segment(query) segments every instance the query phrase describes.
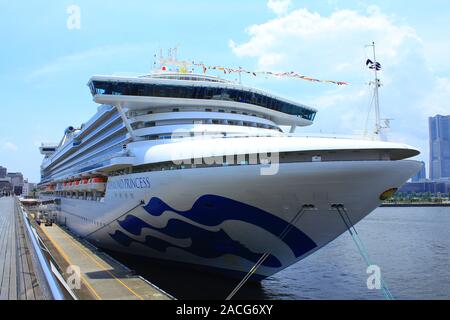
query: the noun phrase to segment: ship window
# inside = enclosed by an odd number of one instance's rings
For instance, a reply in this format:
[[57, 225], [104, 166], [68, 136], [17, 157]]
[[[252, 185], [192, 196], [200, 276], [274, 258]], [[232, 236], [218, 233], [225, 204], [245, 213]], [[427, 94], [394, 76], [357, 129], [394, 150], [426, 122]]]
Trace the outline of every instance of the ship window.
[[233, 101], [253, 104], [292, 115], [295, 115], [311, 121], [315, 119], [316, 112], [302, 107], [257, 93], [242, 90], [222, 88], [200, 87], [191, 87], [172, 85], [161, 85], [138, 83], [125, 83], [106, 81], [92, 81], [90, 88], [93, 94], [131, 95], [142, 96], [168, 97], [179, 98], [213, 99], [216, 100], [229, 100]]
[[157, 124], [153, 121], [149, 121], [151, 122], [145, 122], [144, 125], [146, 127], [153, 127]]

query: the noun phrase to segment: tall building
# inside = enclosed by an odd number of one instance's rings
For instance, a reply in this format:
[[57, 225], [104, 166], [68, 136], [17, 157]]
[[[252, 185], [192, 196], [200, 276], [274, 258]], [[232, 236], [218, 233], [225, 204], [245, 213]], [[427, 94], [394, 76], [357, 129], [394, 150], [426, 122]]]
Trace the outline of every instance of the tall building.
[[426, 175], [425, 162], [422, 161], [421, 163], [422, 165], [421, 170], [414, 176], [411, 179], [412, 182], [417, 182], [421, 181], [426, 180]]
[[12, 187], [10, 179], [10, 178], [5, 177], [7, 178], [0, 178], [0, 196], [10, 194], [12, 191]]
[[0, 166], [0, 179], [2, 179], [6, 178], [7, 172], [7, 168]]
[[429, 122], [430, 155], [430, 173], [429, 178], [432, 180], [437, 180], [445, 178], [450, 178], [450, 116], [437, 115], [434, 117], [429, 117]]
[[14, 194], [19, 195], [23, 192], [22, 191], [24, 180], [22, 173], [18, 172], [14, 173], [9, 172], [11, 173], [7, 173], [7, 177], [10, 178], [12, 187]]
[[22, 190], [22, 194], [25, 198], [26, 197], [34, 196], [34, 191], [37, 187], [36, 183], [31, 183], [27, 181], [29, 180], [25, 180], [23, 186]]

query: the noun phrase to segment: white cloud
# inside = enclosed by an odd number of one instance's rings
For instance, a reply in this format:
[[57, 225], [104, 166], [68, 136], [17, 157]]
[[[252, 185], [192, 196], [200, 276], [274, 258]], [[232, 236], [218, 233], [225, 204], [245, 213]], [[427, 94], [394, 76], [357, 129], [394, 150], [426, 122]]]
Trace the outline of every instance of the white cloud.
[[5, 141], [7, 142], [2, 142], [0, 145], [1, 149], [8, 151], [17, 151], [18, 149], [17, 145], [16, 145], [13, 143], [9, 141]]
[[272, 10], [275, 14], [280, 15], [286, 14], [288, 10], [292, 3], [292, 1], [290, 0], [268, 0], [267, 5], [270, 10]]
[[431, 92], [424, 96], [424, 99], [420, 103], [424, 114], [427, 115], [433, 114], [450, 115], [450, 79], [441, 77], [436, 77], [433, 87]]
[[334, 70], [335, 66], [352, 62], [365, 60], [364, 45], [369, 43], [373, 40], [379, 44], [379, 53], [385, 58], [386, 62], [399, 63], [398, 49], [408, 42], [421, 42], [413, 29], [405, 25], [396, 25], [391, 22], [388, 17], [373, 9], [370, 14], [362, 15], [352, 10], [339, 10], [327, 17], [318, 14], [305, 9], [299, 9], [291, 12], [287, 15], [274, 19], [262, 24], [251, 26], [246, 30], [250, 37], [248, 41], [242, 44], [232, 46], [234, 53], [239, 56], [257, 57], [260, 68], [275, 66], [266, 62], [274, 59], [267, 59], [267, 56], [281, 56], [286, 63], [282, 66], [291, 65], [294, 57], [297, 62], [297, 66], [313, 70], [319, 65], [323, 69]]
[[[370, 99], [370, 89], [366, 85], [374, 76], [365, 66], [365, 60], [372, 57], [371, 48], [365, 46], [375, 40], [377, 46], [377, 57], [383, 67], [381, 77], [383, 84], [380, 93], [382, 117], [393, 118], [390, 135], [412, 145], [416, 145], [422, 149], [421, 159], [426, 160], [428, 156], [427, 143], [428, 139], [427, 118], [437, 113], [450, 114], [450, 79], [438, 77], [428, 65], [424, 42], [418, 35], [415, 29], [403, 22], [399, 22], [375, 6], [369, 6], [364, 13], [351, 10], [337, 10], [327, 16], [304, 9], [297, 9], [263, 23], [250, 26], [246, 29], [249, 39], [239, 45], [230, 40], [230, 47], [237, 56], [256, 58], [257, 68], [279, 71], [295, 71], [313, 77], [336, 80], [349, 81], [351, 86], [337, 88], [319, 84], [298, 84], [299, 89], [292, 93], [296, 100], [313, 105], [320, 110], [314, 126], [301, 130], [312, 131], [337, 132], [345, 134], [363, 131], [366, 122], [368, 106]], [[368, 128], [373, 128], [372, 117]]]

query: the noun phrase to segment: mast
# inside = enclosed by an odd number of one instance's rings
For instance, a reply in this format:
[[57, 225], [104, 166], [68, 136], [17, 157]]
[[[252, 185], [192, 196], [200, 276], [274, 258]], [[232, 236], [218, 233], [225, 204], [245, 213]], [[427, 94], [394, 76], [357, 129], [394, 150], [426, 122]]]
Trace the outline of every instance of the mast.
[[372, 42], [373, 53], [373, 57], [374, 83], [373, 81], [374, 89], [374, 99], [375, 117], [375, 121], [374, 134], [376, 138], [380, 139], [381, 129], [382, 129], [380, 116], [379, 97], [379, 93], [380, 81], [378, 78], [378, 74], [379, 64], [377, 63], [376, 56], [375, 42]]

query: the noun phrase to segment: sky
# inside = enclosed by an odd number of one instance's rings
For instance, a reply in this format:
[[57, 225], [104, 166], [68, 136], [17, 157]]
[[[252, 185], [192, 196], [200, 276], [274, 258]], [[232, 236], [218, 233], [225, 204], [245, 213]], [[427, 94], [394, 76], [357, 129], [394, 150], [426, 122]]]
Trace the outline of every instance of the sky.
[[[411, 1], [400, 0], [392, 1], [337, 0], [319, 1], [281, 0], [193, 0], [189, 1], [109, 0], [0, 0], [0, 118], [0, 164], [11, 171], [21, 171], [32, 182], [40, 181], [39, 169], [42, 158], [38, 149], [41, 142], [59, 142], [65, 128], [71, 125], [79, 126], [95, 114], [96, 108], [86, 84], [91, 76], [100, 74], [139, 75], [151, 72], [155, 52], [177, 46], [179, 59], [202, 61], [207, 64], [270, 71], [295, 71], [311, 77], [350, 82], [347, 87], [298, 80], [247, 76], [242, 78], [243, 84], [260, 88], [319, 109], [315, 124], [297, 131], [308, 133], [355, 135], [373, 127], [373, 113], [368, 113], [372, 89], [367, 85], [374, 75], [365, 66], [366, 59], [371, 57], [371, 49], [367, 45], [375, 40], [378, 61], [382, 64], [380, 98], [381, 118], [393, 119], [388, 134], [389, 140], [407, 143], [420, 149], [422, 153], [416, 158], [428, 162], [428, 117], [438, 114], [450, 115], [450, 2], [445, 0]], [[79, 12], [79, 25], [75, 23], [73, 5]]]

